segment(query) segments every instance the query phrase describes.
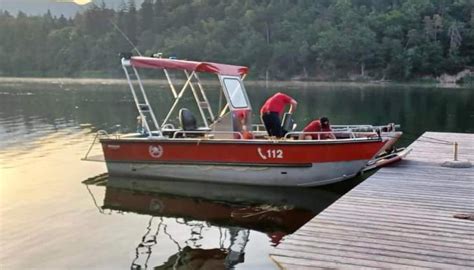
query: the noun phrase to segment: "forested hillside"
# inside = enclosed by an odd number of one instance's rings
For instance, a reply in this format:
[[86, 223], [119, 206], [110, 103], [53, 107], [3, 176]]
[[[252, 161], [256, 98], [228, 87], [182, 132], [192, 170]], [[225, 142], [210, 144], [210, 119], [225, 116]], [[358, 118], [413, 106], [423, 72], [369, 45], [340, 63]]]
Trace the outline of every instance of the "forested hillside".
[[125, 33], [144, 55], [161, 52], [166, 56], [175, 56], [181, 59], [204, 60], [251, 66], [252, 78], [263, 78], [267, 74], [273, 79], [313, 79], [326, 80], [371, 79], [409, 80], [427, 76], [434, 77], [444, 73], [455, 73], [474, 66], [474, 1], [465, 0], [268, 0], [146, 0], [138, 7], [133, 0], [126, 2], [117, 9], [110, 9], [105, 5], [91, 6], [73, 18], [55, 17], [48, 13], [43, 16], [31, 16], [0, 11], [0, 76], [120, 76], [118, 53], [122, 51], [131, 51], [132, 47], [113, 25], [111, 20]]
[[[72, 17], [84, 8], [74, 2], [81, 4], [92, 2], [84, 5], [86, 6], [89, 5], [105, 3], [108, 7], [117, 9], [125, 0], [0, 0], [0, 10], [5, 10], [13, 14], [16, 14], [20, 11], [29, 15], [41, 15], [45, 14], [49, 9], [52, 14], [58, 16], [63, 15], [66, 17]], [[141, 4], [144, 0], [136, 0], [136, 4]]]

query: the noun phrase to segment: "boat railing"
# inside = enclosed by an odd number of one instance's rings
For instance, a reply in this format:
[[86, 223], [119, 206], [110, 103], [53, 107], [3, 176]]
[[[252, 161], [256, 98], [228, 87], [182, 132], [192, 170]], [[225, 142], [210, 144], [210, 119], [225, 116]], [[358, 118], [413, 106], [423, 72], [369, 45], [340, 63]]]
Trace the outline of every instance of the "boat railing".
[[268, 133], [264, 125], [262, 124], [255, 124], [253, 125], [252, 126], [252, 134], [253, 134], [255, 138], [263, 138], [267, 136], [268, 134]]
[[108, 132], [104, 130], [99, 130], [94, 137], [94, 138], [88, 150], [85, 155], [82, 159], [83, 160], [89, 160], [89, 155], [94, 146], [99, 138], [109, 138], [110, 134], [106, 133]]
[[252, 130], [258, 132], [262, 132], [262, 131], [266, 132], [266, 129], [264, 125], [262, 124], [256, 124], [252, 125]]
[[377, 128], [372, 125], [331, 125], [331, 129], [334, 130], [375, 130], [373, 129]]
[[391, 124], [384, 125], [380, 125], [376, 126], [372, 125], [330, 125], [334, 132], [335, 131], [364, 131], [364, 132], [368, 131], [372, 131], [377, 132], [377, 130], [386, 131], [390, 132], [391, 131], [395, 131], [401, 127], [399, 124], [389, 123]]
[[323, 135], [327, 135], [331, 134], [335, 135], [337, 140], [338, 140], [342, 139], [336, 137], [344, 137], [343, 139], [369, 138], [379, 137], [378, 133], [374, 131], [366, 132], [343, 131], [334, 130], [333, 131], [317, 132], [313, 132], [295, 131], [286, 133], [284, 139], [288, 139], [296, 136], [305, 135], [317, 135], [317, 139], [315, 140], [321, 140], [321, 136]]
[[197, 134], [208, 135], [208, 139], [209, 137], [209, 135], [213, 135], [217, 134], [222, 135], [233, 135], [234, 138], [236, 134], [237, 135], [237, 139], [242, 139], [243, 137], [242, 133], [241, 132], [231, 131], [213, 131], [209, 130], [195, 131], [188, 131], [180, 130], [175, 132], [174, 133], [172, 138], [177, 138], [179, 134], [180, 135], [186, 136], [188, 134]]
[[[304, 135], [317, 135], [319, 140], [321, 139], [321, 135], [325, 135], [334, 134], [334, 133], [330, 131], [328, 132], [311, 132], [297, 131], [293, 131], [285, 134], [284, 139], [288, 139], [293, 137], [297, 135], [297, 136]], [[352, 132], [343, 132], [348, 134], [351, 138], [355, 138]]]
[[175, 126], [171, 123], [169, 123], [162, 125], [161, 128], [163, 131], [170, 130], [176, 130]]

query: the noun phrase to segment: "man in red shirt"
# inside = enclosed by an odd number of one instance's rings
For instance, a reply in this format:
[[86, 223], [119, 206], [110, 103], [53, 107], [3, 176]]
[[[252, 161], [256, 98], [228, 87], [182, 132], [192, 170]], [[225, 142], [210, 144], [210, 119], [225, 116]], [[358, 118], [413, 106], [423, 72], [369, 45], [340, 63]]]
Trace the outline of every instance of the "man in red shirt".
[[274, 95], [266, 100], [260, 111], [261, 118], [269, 135], [271, 136], [275, 136], [279, 138], [283, 137], [287, 131], [283, 130], [281, 126], [281, 122], [280, 118], [284, 110], [286, 105], [290, 105], [289, 113], [293, 113], [296, 108], [297, 104], [296, 100], [289, 96], [283, 93], [279, 92]]
[[329, 123], [329, 119], [327, 117], [323, 117], [318, 120], [314, 120], [306, 126], [303, 130], [303, 132], [327, 132], [329, 133], [304, 134], [300, 135], [300, 139], [310, 139], [317, 140], [322, 139], [320, 140], [329, 139], [336, 139], [335, 135], [332, 132], [332, 130]]

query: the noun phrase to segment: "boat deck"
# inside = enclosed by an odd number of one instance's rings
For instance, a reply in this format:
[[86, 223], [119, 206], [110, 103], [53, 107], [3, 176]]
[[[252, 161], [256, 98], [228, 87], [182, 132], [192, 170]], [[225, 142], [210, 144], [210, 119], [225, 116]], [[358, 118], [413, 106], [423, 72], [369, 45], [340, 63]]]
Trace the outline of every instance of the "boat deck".
[[383, 168], [345, 195], [282, 242], [270, 255], [279, 267], [286, 269], [307, 269], [330, 268], [344, 269], [365, 268], [407, 268], [474, 269], [474, 220], [455, 218], [455, 215], [474, 215], [474, 168], [449, 168], [439, 166], [442, 162], [453, 159], [453, 145], [443, 144], [440, 140], [457, 141], [459, 145], [459, 160], [468, 160], [474, 163], [474, 134], [442, 133], [427, 132], [408, 147], [413, 149], [406, 159], [394, 166]]

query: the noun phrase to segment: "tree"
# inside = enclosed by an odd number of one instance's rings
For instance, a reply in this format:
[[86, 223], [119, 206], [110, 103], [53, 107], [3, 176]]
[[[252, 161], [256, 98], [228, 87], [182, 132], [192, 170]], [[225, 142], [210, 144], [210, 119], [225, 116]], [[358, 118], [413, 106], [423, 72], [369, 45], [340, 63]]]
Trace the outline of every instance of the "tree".
[[291, 77], [347, 79], [357, 74], [363, 77], [408, 80], [420, 76], [436, 76], [445, 72], [453, 73], [474, 66], [474, 2], [461, 0], [452, 1], [440, 0], [392, 0], [388, 1], [366, 0], [231, 0], [227, 1], [211, 0], [143, 0], [138, 8], [133, 0], [122, 1], [117, 10], [101, 5], [93, 5], [73, 18], [54, 17], [48, 12], [41, 16], [29, 16], [21, 12], [15, 16], [0, 10], [0, 73], [8, 75], [77, 75], [89, 70], [112, 74], [117, 70], [116, 53], [123, 51], [131, 51], [135, 45], [144, 53], [149, 54], [159, 51], [182, 58], [249, 65], [252, 70], [251, 76], [286, 79]]
[[154, 14], [153, 5], [153, 1], [151, 0], [144, 0], [141, 5], [139, 20], [140, 22], [139, 28], [141, 33], [142, 32], [151, 29], [153, 26], [153, 18]]
[[458, 53], [458, 50], [461, 45], [462, 41], [462, 39], [461, 32], [463, 27], [462, 23], [458, 22], [459, 21], [455, 21], [453, 22], [452, 22], [448, 30], [449, 40], [450, 38], [449, 49], [449, 53], [450, 55], [454, 55]]
[[135, 0], [129, 0], [127, 7], [127, 11], [125, 14], [125, 19], [123, 27], [124, 31], [124, 32], [133, 44], [136, 44], [137, 40], [137, 33], [138, 29], [137, 18], [137, 12], [136, 7]]

